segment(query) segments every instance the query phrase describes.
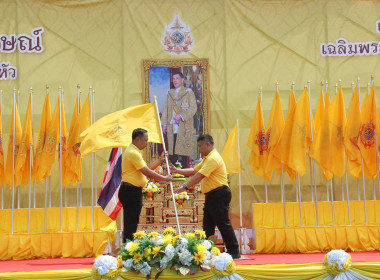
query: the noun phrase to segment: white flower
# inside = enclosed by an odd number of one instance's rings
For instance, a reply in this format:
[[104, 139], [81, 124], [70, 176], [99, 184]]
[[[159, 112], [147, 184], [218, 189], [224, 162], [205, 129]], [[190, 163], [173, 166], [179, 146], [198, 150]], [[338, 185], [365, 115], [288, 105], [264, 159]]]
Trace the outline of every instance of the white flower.
[[211, 242], [207, 241], [209, 240], [205, 240], [204, 239], [203, 244], [206, 248], [207, 250], [211, 249], [212, 245]]
[[175, 250], [172, 244], [168, 244], [165, 249], [165, 254], [169, 261], [173, 259], [175, 252]]
[[150, 275], [151, 269], [151, 267], [147, 264], [149, 263], [145, 262], [143, 263], [144, 267], [139, 271], [144, 275], [146, 276]]
[[182, 252], [178, 253], [179, 259], [182, 264], [186, 266], [190, 266], [191, 264], [192, 258], [192, 254], [187, 250], [183, 250]]
[[221, 253], [220, 255], [213, 258], [212, 260], [212, 264], [216, 269], [220, 271], [224, 271], [226, 270], [229, 263], [233, 260], [231, 256], [227, 253]]
[[94, 264], [94, 268], [97, 269], [100, 275], [104, 275], [108, 273], [110, 269], [117, 269], [117, 259], [111, 256], [110, 256], [104, 255], [106, 256], [101, 256], [97, 258]]
[[152, 243], [156, 246], [160, 246], [164, 245], [164, 240], [163, 242], [162, 236], [158, 236], [158, 238], [156, 239], [151, 239]]
[[132, 266], [134, 270], [139, 271], [143, 268], [144, 264], [139, 262], [140, 263], [135, 264]]
[[203, 262], [203, 266], [208, 266], [212, 263], [211, 262], [213, 255], [211, 252], [207, 251], [205, 253], [205, 258]]
[[337, 263], [339, 270], [343, 269], [344, 264], [345, 264], [347, 259], [349, 258], [349, 254], [347, 253], [343, 250], [331, 250], [327, 255], [327, 261], [329, 265], [334, 265], [332, 264]]
[[129, 242], [125, 245], [125, 249], [127, 252], [130, 246], [133, 242], [131, 241]]
[[169, 258], [168, 260], [167, 256], [164, 256], [160, 261], [160, 267], [164, 268], [163, 269], [167, 268], [167, 267], [169, 263]]
[[123, 265], [126, 269], [130, 269], [132, 267], [133, 263], [133, 259], [132, 258], [125, 261], [122, 262]]

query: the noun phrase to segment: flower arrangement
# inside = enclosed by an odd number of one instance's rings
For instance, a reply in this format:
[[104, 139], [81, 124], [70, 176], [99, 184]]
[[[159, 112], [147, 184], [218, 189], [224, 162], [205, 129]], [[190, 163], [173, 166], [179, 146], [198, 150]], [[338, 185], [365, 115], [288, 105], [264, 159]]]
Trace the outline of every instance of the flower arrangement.
[[182, 204], [187, 200], [189, 200], [189, 194], [188, 196], [187, 192], [182, 192], [177, 194], [176, 193], [175, 198], [176, 202], [178, 203], [181, 208], [182, 206]]
[[148, 180], [144, 188], [143, 186], [142, 192], [143, 196], [148, 200], [153, 200], [154, 197], [159, 193], [160, 193], [159, 183], [156, 183], [149, 181]]
[[217, 277], [211, 280], [243, 280], [243, 278], [239, 276], [236, 272], [236, 266], [231, 256], [227, 253], [221, 253], [220, 255], [213, 258], [210, 266], [212, 271], [215, 276]]
[[117, 269], [121, 267], [120, 257], [118, 260], [114, 257], [106, 255], [104, 257], [103, 255], [96, 258], [94, 264], [94, 275], [96, 279], [113, 279], [117, 280], [121, 278], [119, 278], [120, 270]]
[[218, 248], [214, 246], [214, 240], [207, 240], [204, 231], [197, 230], [193, 233], [188, 233], [181, 235], [176, 235], [176, 231], [172, 228], [167, 228], [163, 233], [153, 232], [147, 234], [143, 231], [135, 232], [133, 241], [127, 240], [127, 242], [118, 253], [122, 261], [123, 269], [141, 273], [149, 279], [153, 269], [157, 269], [156, 279], [163, 270], [167, 268], [185, 275], [195, 273], [200, 269], [204, 271], [210, 271], [210, 265], [213, 257], [217, 256], [221, 253]]
[[[186, 181], [186, 179], [184, 175], [177, 173], [173, 173], [172, 175], [173, 181]], [[175, 164], [175, 165], [177, 169], [181, 169], [182, 167], [181, 163], [177, 161]]]

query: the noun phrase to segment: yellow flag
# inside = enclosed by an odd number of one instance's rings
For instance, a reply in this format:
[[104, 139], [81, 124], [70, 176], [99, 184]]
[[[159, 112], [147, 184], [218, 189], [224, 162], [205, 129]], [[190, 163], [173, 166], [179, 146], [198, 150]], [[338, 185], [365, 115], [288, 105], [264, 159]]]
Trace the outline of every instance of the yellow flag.
[[225, 145], [221, 155], [225, 163], [227, 171], [227, 174], [240, 173], [241, 171], [240, 160], [240, 156], [238, 148], [238, 138], [237, 123], [229, 136], [229, 137]]
[[321, 89], [320, 95], [314, 120], [314, 128], [316, 132], [317, 133], [318, 133], [320, 125], [322, 121], [323, 116], [325, 111], [325, 103], [323, 94], [323, 90]]
[[265, 166], [267, 154], [267, 150], [268, 146], [266, 136], [263, 116], [260, 97], [258, 98], [255, 114], [252, 123], [248, 141], [248, 146], [251, 150], [250, 158], [249, 159], [249, 163], [253, 168], [253, 172], [264, 179], [266, 179], [265, 174]]
[[[64, 174], [65, 166], [69, 165], [66, 163], [67, 159], [66, 152], [67, 154], [67, 146], [68, 132], [66, 119], [66, 115], [64, 105], [63, 99], [62, 97], [61, 106], [61, 138], [59, 144], [58, 154], [59, 164], [61, 163], [60, 158], [61, 154], [60, 149], [60, 145], [62, 148], [62, 174]], [[58, 138], [60, 133], [59, 128], [59, 122], [58, 125]]]
[[2, 114], [1, 109], [0, 107], [0, 188], [1, 188], [4, 182], [5, 171], [4, 160], [3, 139], [2, 128], [2, 122], [1, 118]]
[[327, 90], [326, 95], [326, 102], [319, 129], [314, 135], [314, 140], [312, 144], [309, 152], [309, 156], [317, 161], [320, 166], [324, 178], [330, 181], [333, 177], [333, 170], [332, 161], [331, 133], [332, 135], [330, 122], [331, 110], [329, 90]]
[[346, 151], [347, 159], [347, 171], [351, 174], [357, 179], [362, 175], [362, 163], [360, 150], [358, 145], [358, 141], [360, 128], [360, 107], [359, 102], [358, 87], [356, 87], [353, 93], [351, 98], [347, 120], [346, 126], [344, 132], [344, 143]]
[[279, 157], [275, 157], [274, 153], [277, 146], [279, 146], [280, 141], [284, 128], [285, 124], [282, 107], [280, 96], [278, 91], [274, 98], [272, 108], [273, 114], [272, 123], [268, 124], [267, 130], [268, 148], [268, 157], [265, 169], [265, 173], [269, 181], [271, 177], [272, 170], [276, 170], [278, 176], [281, 174], [281, 160]]
[[[60, 101], [58, 97], [58, 99], [54, 111], [52, 120], [47, 131], [46, 136], [45, 142], [41, 157], [40, 164], [38, 171], [37, 177], [43, 179], [50, 176], [52, 166], [56, 158], [57, 146], [60, 131], [60, 112], [59, 105]], [[62, 117], [64, 116], [63, 111], [64, 113], [63, 102], [61, 102]], [[62, 119], [62, 129], [63, 127], [63, 117]]]
[[309, 100], [307, 87], [305, 87], [304, 91], [297, 103], [294, 113], [294, 119], [291, 136], [289, 148], [289, 159], [288, 164], [290, 168], [294, 170], [302, 176], [306, 173], [306, 152], [309, 147], [311, 143], [311, 136], [312, 130], [311, 126], [310, 115]]
[[335, 96], [331, 104], [330, 120], [331, 128], [331, 155], [333, 171], [334, 175], [340, 178], [344, 175], [345, 171], [345, 162], [344, 139], [344, 132], [346, 124], [346, 119], [345, 106], [343, 96], [343, 91], [340, 85], [338, 92]]
[[31, 108], [32, 96], [30, 93], [29, 98], [28, 105], [24, 124], [22, 138], [21, 146], [15, 162], [16, 163], [15, 168], [15, 176], [21, 178], [21, 185], [23, 186], [29, 183], [30, 173], [30, 163], [31, 151], [33, 151], [33, 142], [32, 119], [32, 115]]
[[376, 153], [375, 135], [376, 123], [376, 111], [375, 92], [375, 88], [373, 84], [371, 90], [369, 97], [368, 94], [364, 101], [363, 108], [361, 114], [361, 125], [360, 127], [358, 145], [360, 150], [364, 161], [365, 176], [370, 179], [376, 178], [377, 174]]
[[141, 128], [148, 130], [149, 142], [158, 143], [162, 143], [162, 138], [155, 102], [146, 104], [133, 106], [126, 109], [115, 112], [105, 116], [97, 121], [84, 131], [80, 135], [81, 144], [80, 147], [81, 156], [83, 157], [88, 154], [104, 148], [121, 147], [127, 147], [132, 141], [131, 136], [134, 129]]
[[276, 159], [280, 161], [283, 165], [283, 171], [288, 173], [289, 177], [294, 181], [296, 177], [296, 172], [288, 166], [289, 154], [289, 148], [292, 128], [294, 120], [294, 115], [296, 104], [295, 96], [293, 89], [292, 89], [289, 95], [288, 108], [285, 124], [278, 144], [273, 147], [271, 152]]
[[[377, 126], [376, 130], [378, 142], [378, 153], [380, 150], [380, 126], [379, 128], [380, 124], [380, 106], [379, 104], [379, 108], [377, 112]], [[379, 165], [379, 172], [380, 170], [380, 163]]]
[[[7, 156], [5, 174], [5, 180], [8, 185], [12, 188], [13, 178], [12, 179], [13, 173], [13, 135], [15, 135], [15, 154], [14, 152], [15, 157], [14, 157], [16, 160], [18, 153], [19, 149], [21, 145], [22, 137], [22, 131], [20, 119], [19, 114], [18, 105], [17, 100], [12, 111], [11, 120], [9, 140]], [[20, 178], [15, 176], [15, 186], [17, 186], [20, 182]], [[13, 131], [13, 127], [15, 123], [15, 130], [16, 131]], [[15, 122], [14, 121], [14, 113], [15, 115]]]
[[64, 177], [63, 184], [67, 185], [71, 182], [74, 184], [82, 182], [82, 159], [79, 148], [81, 144], [80, 141], [80, 134], [91, 125], [91, 112], [90, 99], [88, 95], [82, 108], [77, 118], [74, 126], [70, 134], [68, 143], [67, 158], [67, 163], [69, 167], [66, 170], [66, 174]]
[[49, 94], [46, 94], [42, 112], [41, 117], [39, 128], [35, 154], [33, 163], [32, 176], [32, 181], [35, 182], [39, 182], [44, 178], [40, 178], [37, 176], [39, 168], [41, 168], [41, 163], [42, 153], [46, 138], [48, 128], [49, 128], [51, 121], [51, 107], [50, 103]]

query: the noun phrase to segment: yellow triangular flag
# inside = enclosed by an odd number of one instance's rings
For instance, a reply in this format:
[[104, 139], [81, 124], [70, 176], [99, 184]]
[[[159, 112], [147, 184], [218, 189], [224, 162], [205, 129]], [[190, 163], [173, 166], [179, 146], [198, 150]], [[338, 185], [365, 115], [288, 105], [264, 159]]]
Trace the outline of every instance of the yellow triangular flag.
[[322, 121], [323, 116], [325, 111], [325, 103], [323, 94], [323, 90], [321, 89], [320, 95], [314, 120], [314, 126], [316, 133], [318, 133], [320, 125]]
[[240, 157], [238, 146], [238, 137], [237, 124], [236, 124], [231, 133], [227, 141], [221, 154], [226, 166], [227, 174], [239, 173], [241, 172]]
[[80, 150], [82, 157], [88, 154], [104, 148], [125, 147], [129, 145], [132, 141], [131, 136], [134, 129], [138, 128], [142, 128], [148, 131], [149, 142], [158, 143], [162, 143], [162, 139], [158, 116], [155, 103], [150, 103], [146, 104], [133, 106], [123, 110], [118, 111], [101, 118], [83, 132], [80, 134], [81, 142]]

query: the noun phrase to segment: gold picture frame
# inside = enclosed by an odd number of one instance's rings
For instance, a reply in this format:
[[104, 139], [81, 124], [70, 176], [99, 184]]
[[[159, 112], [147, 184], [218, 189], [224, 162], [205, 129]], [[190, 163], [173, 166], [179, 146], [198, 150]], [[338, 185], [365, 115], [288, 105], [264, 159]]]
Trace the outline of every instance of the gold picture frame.
[[[143, 103], [147, 103], [154, 102], [154, 96], [156, 96], [161, 118], [161, 113], [166, 106], [169, 90], [175, 90], [172, 81], [174, 72], [180, 71], [183, 75], [183, 86], [189, 93], [193, 92], [195, 99], [197, 108], [193, 118], [194, 130], [193, 136], [194, 140], [193, 152], [190, 156], [188, 152], [181, 152], [188, 156], [187, 163], [189, 168], [199, 157], [199, 154], [196, 139], [200, 134], [208, 134], [210, 131], [210, 113], [209, 108], [210, 104], [209, 83], [209, 60], [206, 58], [192, 58], [190, 59], [146, 59], [142, 61], [142, 78], [143, 86], [142, 99]], [[146, 148], [146, 159], [149, 161], [160, 152], [159, 146], [151, 144]], [[164, 135], [169, 153], [175, 155], [175, 151], [180, 151], [174, 144], [172, 149], [169, 144], [174, 142], [168, 140], [170, 133], [168, 130], [168, 134]], [[179, 159], [186, 163], [181, 155], [179, 155]]]

